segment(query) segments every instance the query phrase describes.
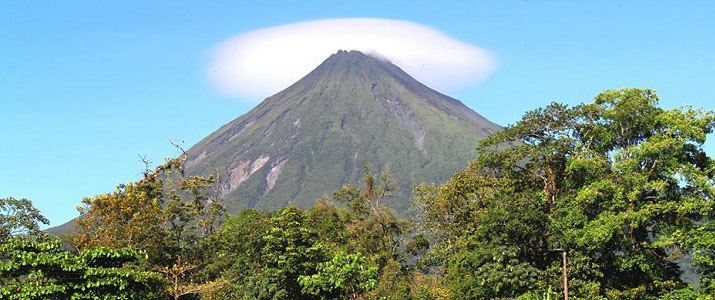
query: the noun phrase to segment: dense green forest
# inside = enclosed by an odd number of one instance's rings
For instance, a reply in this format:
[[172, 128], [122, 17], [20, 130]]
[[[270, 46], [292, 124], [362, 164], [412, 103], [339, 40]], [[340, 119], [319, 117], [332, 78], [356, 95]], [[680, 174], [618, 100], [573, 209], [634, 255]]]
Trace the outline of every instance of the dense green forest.
[[[567, 290], [569, 299], [715, 299], [715, 162], [701, 147], [715, 124], [715, 113], [689, 107], [667, 110], [659, 107], [657, 96], [652, 90], [626, 89], [604, 91], [593, 102], [572, 107], [556, 103], [526, 113], [521, 120], [477, 144], [478, 157], [444, 184], [415, 187], [414, 206], [422, 213], [407, 219], [387, 208], [395, 185], [388, 174], [372, 174], [366, 166], [364, 180], [317, 199], [314, 207], [306, 210], [290, 207], [277, 211], [246, 210], [228, 216], [214, 188], [214, 177], [184, 176], [185, 155], [171, 160], [152, 170], [147, 168], [141, 181], [121, 185], [113, 192], [84, 199], [74, 231], [57, 238], [41, 231], [39, 225], [49, 223], [27, 199], [0, 198], [0, 299], [521, 299], [563, 299]], [[685, 267], [698, 274], [687, 284], [682, 277]]]

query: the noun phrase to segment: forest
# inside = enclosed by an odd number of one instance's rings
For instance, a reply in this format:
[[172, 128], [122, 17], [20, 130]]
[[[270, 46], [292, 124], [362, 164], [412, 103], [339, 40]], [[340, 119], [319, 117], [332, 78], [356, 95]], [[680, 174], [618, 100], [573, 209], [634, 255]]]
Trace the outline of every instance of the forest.
[[57, 237], [40, 230], [48, 221], [28, 199], [1, 198], [0, 208], [0, 299], [422, 299], [715, 299], [715, 161], [702, 148], [715, 123], [715, 113], [692, 107], [663, 109], [654, 90], [629, 88], [603, 91], [590, 102], [573, 106], [556, 103], [525, 113], [519, 121], [475, 145], [479, 155], [445, 183], [416, 185], [412, 201], [419, 214], [404, 217], [389, 208], [395, 183], [387, 173], [375, 174], [366, 166], [363, 181], [347, 185], [316, 200], [312, 209], [288, 207], [275, 211], [245, 209], [234, 215], [228, 213], [215, 190], [216, 177], [184, 175], [185, 155], [170, 159], [156, 168], [147, 167], [140, 181], [120, 184], [115, 191], [83, 199], [73, 231]]

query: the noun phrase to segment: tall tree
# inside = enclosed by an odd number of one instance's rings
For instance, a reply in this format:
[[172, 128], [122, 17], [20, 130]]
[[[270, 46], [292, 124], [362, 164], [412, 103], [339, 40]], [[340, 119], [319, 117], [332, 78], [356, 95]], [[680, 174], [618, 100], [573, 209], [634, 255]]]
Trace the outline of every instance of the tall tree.
[[164, 220], [162, 213], [162, 204], [153, 178], [134, 183], [119, 186], [115, 192], [100, 195], [82, 200], [84, 206], [78, 208], [81, 215], [76, 221], [73, 244], [80, 249], [90, 248], [102, 246], [107, 247], [133, 247], [146, 251], [150, 257], [150, 260], [155, 262], [161, 260], [167, 234], [162, 227]]
[[319, 241], [316, 231], [309, 226], [310, 222], [305, 212], [294, 207], [288, 207], [275, 214], [262, 213], [248, 210], [228, 219], [220, 233], [215, 238], [216, 258], [209, 268], [221, 272], [229, 283], [218, 294], [221, 298], [236, 299], [311, 299], [316, 297], [308, 293], [303, 293], [298, 280], [300, 276], [315, 274], [318, 264], [326, 261], [326, 249]]
[[410, 220], [397, 217], [395, 213], [387, 207], [385, 202], [389, 201], [394, 190], [394, 183], [385, 172], [377, 180], [366, 166], [363, 178], [364, 184], [361, 190], [357, 185], [346, 185], [333, 194], [333, 200], [347, 207], [348, 219], [346, 228], [350, 236], [348, 241], [354, 249], [369, 256], [383, 266], [390, 260], [402, 261], [408, 256], [403, 247], [408, 236], [414, 229]]
[[49, 225], [49, 221], [33, 206], [31, 201], [27, 199], [16, 199], [12, 197], [0, 198], [0, 243], [4, 243], [11, 238], [17, 236], [25, 236], [25, 237], [42, 235], [39, 223]]
[[413, 284], [413, 277], [417, 272], [408, 262], [414, 261], [417, 256], [430, 246], [427, 240], [420, 234], [415, 234], [415, 229], [412, 219], [406, 218], [400, 218], [388, 207], [386, 202], [392, 200], [395, 182], [385, 172], [379, 178], [375, 178], [366, 166], [362, 188], [355, 185], [346, 185], [333, 194], [333, 201], [346, 206], [344, 225], [347, 238], [343, 249], [353, 252], [357, 255], [364, 255], [378, 267], [377, 272], [379, 277], [374, 288], [368, 293], [372, 297], [383, 297], [389, 299], [409, 299], [418, 287]]
[[201, 255], [204, 249], [201, 241], [219, 226], [225, 211], [212, 189], [215, 180], [211, 177], [187, 176], [183, 173], [186, 157], [184, 153], [182, 156], [172, 159], [152, 170], [147, 166], [143, 179], [138, 182], [120, 185], [116, 192], [83, 199], [84, 206], [79, 207], [81, 217], [76, 220], [74, 243], [79, 249], [98, 247], [133, 247], [148, 253], [150, 265], [153, 269], [166, 275], [168, 281], [166, 285], [171, 295], [176, 299], [184, 295], [195, 294], [215, 289], [221, 282], [200, 280], [196, 275], [207, 265], [206, 255]]
[[651, 299], [682, 287], [677, 265], [671, 260], [680, 253], [698, 245], [687, 241], [697, 230], [705, 230], [713, 218], [715, 204], [713, 160], [703, 151], [702, 145], [715, 124], [713, 113], [687, 107], [669, 110], [658, 107], [658, 98], [652, 90], [624, 89], [602, 92], [593, 103], [571, 107], [555, 104], [526, 113], [521, 121], [479, 144], [479, 157], [444, 185], [420, 187], [418, 200], [425, 212], [426, 224], [440, 239], [435, 251], [447, 258], [440, 263], [447, 268], [449, 285], [454, 297], [516, 297], [534, 288], [561, 290], [561, 261], [554, 249], [567, 249], [569, 288], [573, 296], [592, 299], [605, 298]]

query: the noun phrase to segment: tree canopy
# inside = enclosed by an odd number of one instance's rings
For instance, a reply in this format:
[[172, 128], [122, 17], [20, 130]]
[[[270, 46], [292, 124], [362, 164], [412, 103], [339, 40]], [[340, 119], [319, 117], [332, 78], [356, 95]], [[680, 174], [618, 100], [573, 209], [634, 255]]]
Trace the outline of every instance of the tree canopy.
[[0, 299], [55, 299], [59, 300], [72, 299], [156, 299], [162, 292], [159, 285], [162, 278], [160, 274], [136, 268], [130, 265], [143, 259], [141, 253], [129, 248], [108, 248], [100, 247], [82, 251], [77, 255], [61, 250], [61, 242], [57, 240], [40, 242], [23, 239], [12, 239], [0, 246], [0, 253], [2, 260], [0, 264]]
[[714, 113], [688, 107], [668, 110], [659, 107], [657, 95], [652, 90], [622, 89], [603, 92], [591, 103], [570, 107], [557, 103], [526, 113], [520, 121], [480, 143], [478, 158], [444, 185], [419, 187], [418, 202], [425, 212], [426, 225], [439, 240], [432, 255], [444, 257], [439, 262], [446, 269], [448, 285], [454, 298], [484, 298], [517, 297], [534, 289], [560, 291], [561, 260], [550, 250], [567, 248], [570, 297], [589, 299], [657, 299], [687, 286], [679, 279], [680, 271], [674, 260], [684, 253], [694, 251], [703, 276], [704, 291], [710, 282], [712, 245], [702, 240], [713, 231], [715, 163], [703, 150], [702, 145], [715, 124]]
[[33, 236], [37, 237], [41, 232], [39, 224], [49, 225], [49, 221], [33, 206], [31, 201], [27, 199], [16, 199], [12, 197], [0, 198], [0, 244], [15, 236]]

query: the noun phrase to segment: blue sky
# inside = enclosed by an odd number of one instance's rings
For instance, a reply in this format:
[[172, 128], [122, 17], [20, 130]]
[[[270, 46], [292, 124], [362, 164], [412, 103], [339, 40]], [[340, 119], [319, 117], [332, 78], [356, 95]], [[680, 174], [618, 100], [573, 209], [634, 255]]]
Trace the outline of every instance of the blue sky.
[[[715, 54], [715, 1], [457, 1], [449, 2], [413, 1], [215, 1], [200, 6], [198, 1], [0, 1], [0, 140], [0, 197], [30, 198], [56, 226], [76, 216], [82, 198], [113, 190], [117, 184], [139, 179], [142, 167], [137, 154], [145, 154], [156, 162], [178, 154], [167, 140], [183, 140], [187, 148], [222, 125], [251, 109], [253, 99], [239, 99], [220, 94], [205, 77], [209, 50], [233, 35], [266, 27], [329, 18], [364, 17], [406, 20], [431, 27], [456, 39], [488, 49], [499, 59], [496, 69], [485, 81], [449, 94], [491, 120], [503, 125], [517, 121], [525, 111], [556, 101], [572, 104], [588, 101], [601, 90], [625, 87], [653, 88], [658, 91], [664, 107], [672, 108], [687, 104], [714, 110]], [[710, 140], [705, 149], [715, 154], [715, 144]]]

